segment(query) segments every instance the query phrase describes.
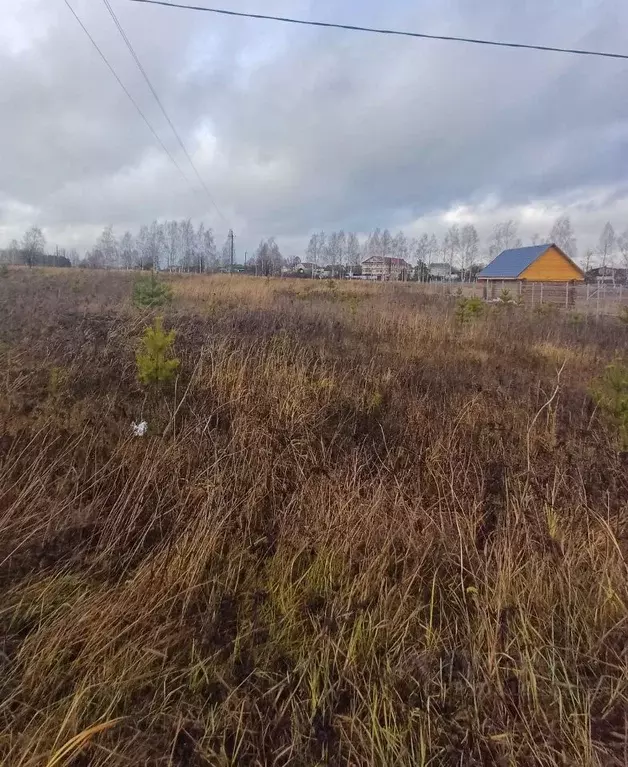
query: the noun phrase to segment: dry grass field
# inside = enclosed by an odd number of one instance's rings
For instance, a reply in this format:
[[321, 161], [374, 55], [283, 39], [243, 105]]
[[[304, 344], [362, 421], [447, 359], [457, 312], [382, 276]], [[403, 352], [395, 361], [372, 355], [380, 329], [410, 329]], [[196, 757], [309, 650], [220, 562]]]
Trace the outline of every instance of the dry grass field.
[[[628, 343], [628, 326], [611, 317], [597, 322], [557, 312], [492, 307], [462, 323], [454, 299], [422, 293], [417, 285], [374, 285], [220, 277], [172, 276], [173, 301], [156, 311], [133, 307], [133, 273], [15, 269], [0, 278], [0, 760], [6, 767], [266, 765], [607, 766], [628, 764], [628, 461], [614, 424], [591, 396], [598, 378]], [[178, 376], [158, 386], [139, 383], [135, 355], [143, 332], [158, 312], [175, 335]], [[145, 419], [147, 436], [133, 436], [131, 425]]]

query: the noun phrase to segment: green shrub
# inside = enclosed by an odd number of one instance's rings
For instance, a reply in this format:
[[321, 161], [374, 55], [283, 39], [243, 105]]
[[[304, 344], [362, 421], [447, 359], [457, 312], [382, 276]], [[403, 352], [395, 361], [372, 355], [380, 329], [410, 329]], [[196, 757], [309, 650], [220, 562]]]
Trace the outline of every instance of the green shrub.
[[162, 327], [162, 317], [156, 317], [153, 327], [146, 327], [142, 341], [142, 347], [136, 356], [138, 375], [139, 380], [145, 384], [159, 384], [171, 380], [179, 367], [180, 361], [172, 356], [172, 348], [175, 337], [175, 331], [165, 332]]
[[470, 298], [462, 298], [458, 301], [455, 314], [456, 320], [462, 324], [466, 323], [481, 316], [484, 310], [484, 302], [479, 297], [472, 297]]
[[512, 294], [510, 290], [506, 288], [501, 290], [498, 300], [503, 304], [514, 304], [514, 299]]
[[628, 450], [628, 366], [619, 361], [608, 366], [603, 377], [595, 382], [592, 393], [598, 405], [606, 415], [617, 431], [621, 449]]
[[135, 305], [140, 308], [151, 308], [158, 307], [170, 302], [172, 299], [172, 291], [169, 286], [159, 279], [154, 271], [150, 275], [141, 277], [135, 282], [133, 292], [133, 300]]
[[0, 278], [4, 278], [8, 277], [9, 273], [9, 270], [7, 264], [0, 264]]

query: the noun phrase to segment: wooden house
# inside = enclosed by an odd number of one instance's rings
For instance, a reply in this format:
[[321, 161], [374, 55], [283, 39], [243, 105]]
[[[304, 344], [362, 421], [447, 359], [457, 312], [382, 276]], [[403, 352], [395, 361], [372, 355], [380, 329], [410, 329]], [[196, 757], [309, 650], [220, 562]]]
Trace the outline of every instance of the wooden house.
[[530, 247], [524, 247], [503, 251], [478, 274], [478, 279], [484, 286], [483, 296], [488, 300], [497, 300], [506, 289], [512, 298], [528, 304], [537, 304], [548, 303], [569, 306], [575, 302], [575, 284], [584, 282], [585, 274], [556, 244], [544, 244]]

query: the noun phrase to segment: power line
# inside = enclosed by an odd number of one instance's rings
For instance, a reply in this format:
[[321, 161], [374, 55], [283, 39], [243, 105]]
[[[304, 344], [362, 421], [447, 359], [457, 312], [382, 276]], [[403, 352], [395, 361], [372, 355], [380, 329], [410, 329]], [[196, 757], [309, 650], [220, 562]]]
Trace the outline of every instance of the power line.
[[117, 28], [148, 86], [159, 107], [170, 127], [195, 174], [200, 184], [213, 206], [225, 222], [228, 223], [226, 218], [218, 207], [199, 172], [180, 135], [167, 112], [150, 79], [143, 66], [110, 3], [109, 0], [103, 0], [103, 1]]
[[316, 21], [260, 14], [233, 11], [159, 0], [130, 0], [134, 2], [157, 5], [174, 8], [201, 11], [228, 16], [262, 20], [266, 20], [293, 24], [397, 36], [481, 45], [561, 53], [617, 59], [628, 60], [628, 54], [612, 53], [593, 50], [564, 48], [559, 47], [501, 41], [422, 33], [408, 31], [376, 28], [354, 25]]
[[63, 0], [106, 65], [147, 126], [154, 137], [168, 157], [181, 174], [187, 183], [191, 183], [177, 162], [158, 135], [139, 106], [126, 87], [105, 55], [87, 29], [68, 0]]

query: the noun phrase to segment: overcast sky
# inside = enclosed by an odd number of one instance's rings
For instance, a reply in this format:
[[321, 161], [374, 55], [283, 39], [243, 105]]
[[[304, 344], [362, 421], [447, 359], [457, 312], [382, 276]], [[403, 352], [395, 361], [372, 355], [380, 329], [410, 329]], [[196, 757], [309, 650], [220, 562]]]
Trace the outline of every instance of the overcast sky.
[[[110, 0], [226, 221], [216, 211], [202, 191], [101, 1], [69, 0], [192, 183], [187, 183], [167, 158], [61, 0], [0, 0], [0, 247], [35, 223], [42, 227], [50, 244], [87, 249], [103, 226], [112, 223], [117, 234], [157, 219], [190, 217], [213, 226], [221, 243], [230, 224], [235, 229], [239, 250], [253, 249], [261, 237], [277, 236], [284, 253], [301, 253], [312, 231], [343, 229], [364, 233], [376, 227], [441, 234], [451, 223], [475, 223], [483, 237], [502, 218], [519, 219], [524, 240], [535, 232], [546, 236], [556, 215], [569, 212], [576, 227], [581, 251], [594, 243], [608, 218], [620, 232], [628, 228], [628, 62], [297, 27]], [[628, 53], [628, 4], [623, 0], [387, 0], [214, 0], [225, 8], [333, 21]]]

